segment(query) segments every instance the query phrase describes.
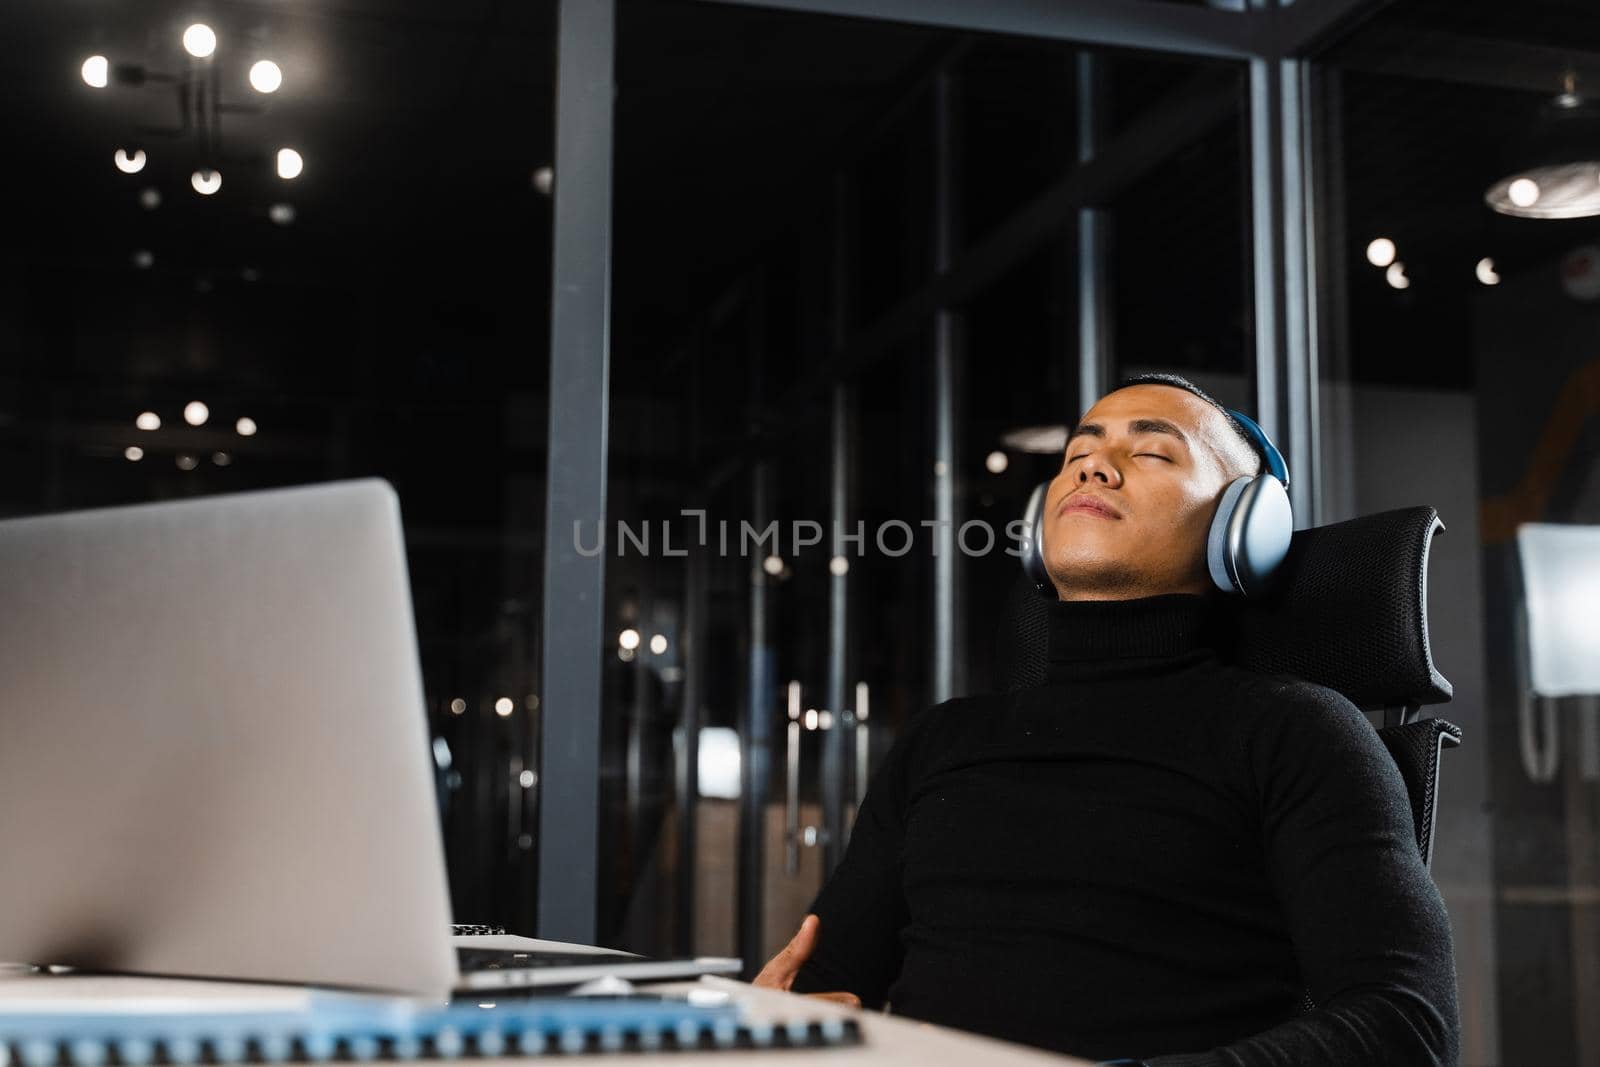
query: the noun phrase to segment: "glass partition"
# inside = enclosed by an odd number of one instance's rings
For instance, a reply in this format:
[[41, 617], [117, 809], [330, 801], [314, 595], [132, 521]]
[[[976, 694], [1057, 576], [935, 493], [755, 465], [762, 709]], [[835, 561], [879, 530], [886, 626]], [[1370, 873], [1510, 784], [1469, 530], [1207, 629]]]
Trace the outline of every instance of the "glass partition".
[[[633, 0], [619, 6], [614, 332], [607, 565], [600, 941], [637, 951], [738, 953], [752, 971], [789, 937], [846, 841], [858, 791], [902, 725], [934, 702], [992, 687], [992, 649], [1002, 601], [1018, 572], [1014, 527], [1033, 486], [1058, 470], [1065, 426], [1081, 412], [1080, 216], [1093, 209], [1109, 239], [1090, 257], [1118, 366], [1176, 366], [1230, 376], [1243, 394], [1249, 287], [1241, 144], [1243, 68], [1215, 63], [736, 6]], [[1080, 144], [1083, 116], [1094, 122], [1098, 140]]]
[[552, 8], [542, 3], [494, 7], [365, 3], [265, 5], [219, 0], [200, 9], [165, 3], [123, 5], [16, 0], [0, 16], [8, 59], [0, 70], [0, 113], [17, 154], [7, 174], [8, 235], [0, 247], [0, 513], [8, 516], [373, 476], [387, 478], [400, 493], [457, 919], [531, 929], [539, 687], [536, 667], [541, 589], [549, 240]]
[[[1580, 539], [1600, 522], [1600, 457], [1594, 432], [1600, 304], [1600, 250], [1595, 247], [1600, 175], [1594, 130], [1600, 24], [1588, 7], [1552, 5], [1531, 9], [1415, 2], [1392, 5], [1327, 57], [1319, 120], [1336, 148], [1327, 179], [1328, 332], [1322, 364], [1323, 494], [1330, 521], [1414, 503], [1435, 505], [1447, 529], [1433, 549], [1428, 605], [1434, 658], [1455, 687], [1451, 703], [1428, 711], [1463, 726], [1466, 742], [1443, 760], [1433, 871], [1453, 919], [1464, 1033], [1463, 1063], [1588, 1063], [1600, 1060], [1600, 1033], [1592, 1008], [1600, 996], [1600, 707], [1587, 684], [1562, 685], [1532, 667], [1564, 641], [1600, 653], [1594, 611], [1576, 608], [1592, 587], [1593, 551], [1549, 553], [1544, 531]], [[1583, 188], [1561, 189], [1561, 167], [1582, 176]]]

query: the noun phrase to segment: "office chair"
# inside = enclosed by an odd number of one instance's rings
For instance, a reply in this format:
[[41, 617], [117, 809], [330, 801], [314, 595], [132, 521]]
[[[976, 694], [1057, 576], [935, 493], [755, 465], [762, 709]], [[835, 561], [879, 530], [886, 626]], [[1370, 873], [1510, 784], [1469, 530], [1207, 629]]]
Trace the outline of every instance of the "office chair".
[[[1444, 528], [1433, 507], [1419, 505], [1296, 532], [1271, 596], [1229, 601], [1230, 645], [1220, 653], [1239, 666], [1265, 673], [1286, 673], [1332, 688], [1364, 711], [1384, 710], [1384, 726], [1376, 731], [1402, 773], [1408, 791], [1417, 843], [1425, 865], [1431, 865], [1442, 749], [1460, 744], [1461, 728], [1439, 718], [1417, 719], [1421, 706], [1449, 702], [1453, 688], [1432, 663], [1427, 630], [1426, 599], [1428, 552], [1433, 536]], [[1020, 574], [1006, 601], [996, 643], [996, 688], [1011, 693], [1043, 684], [1046, 676], [1047, 602], [1027, 576]]]

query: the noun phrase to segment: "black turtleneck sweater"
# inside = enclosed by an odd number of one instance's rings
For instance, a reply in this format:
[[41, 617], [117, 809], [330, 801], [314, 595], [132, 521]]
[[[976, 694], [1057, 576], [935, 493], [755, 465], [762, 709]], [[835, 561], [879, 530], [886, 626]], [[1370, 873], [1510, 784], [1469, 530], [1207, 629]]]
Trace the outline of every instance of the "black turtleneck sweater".
[[1339, 693], [1289, 676], [1252, 673], [1225, 663], [1216, 650], [1214, 600], [1196, 595], [1171, 594], [1124, 601], [1061, 602], [1051, 606], [1048, 684], [1022, 693], [953, 699], [912, 719], [872, 779], [841, 864], [812, 905], [821, 921], [817, 950], [796, 978], [795, 991], [852, 990], [870, 1007], [1094, 1059], [1141, 1058], [1155, 1067], [1454, 1065], [1459, 1041], [1455, 978], [1447, 914], [1416, 847], [1404, 781], [1367, 719]]

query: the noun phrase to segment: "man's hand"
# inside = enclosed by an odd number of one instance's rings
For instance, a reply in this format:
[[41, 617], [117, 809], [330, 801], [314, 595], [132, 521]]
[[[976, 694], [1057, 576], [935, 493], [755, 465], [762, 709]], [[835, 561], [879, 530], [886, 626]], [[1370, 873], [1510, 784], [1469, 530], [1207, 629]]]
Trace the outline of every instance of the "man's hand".
[[[797, 973], [814, 951], [820, 919], [814, 914], [807, 914], [792, 940], [766, 964], [754, 980], [753, 985], [785, 991], [790, 990]], [[860, 997], [848, 991], [808, 994], [818, 999], [829, 1000], [857, 1008], [861, 1006]]]

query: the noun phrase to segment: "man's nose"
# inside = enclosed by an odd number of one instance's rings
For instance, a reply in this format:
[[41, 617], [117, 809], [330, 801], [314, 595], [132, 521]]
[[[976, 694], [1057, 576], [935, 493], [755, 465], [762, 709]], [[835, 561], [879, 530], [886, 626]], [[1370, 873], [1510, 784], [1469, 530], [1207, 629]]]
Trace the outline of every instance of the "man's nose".
[[1121, 479], [1120, 470], [1112, 463], [1098, 455], [1092, 455], [1085, 458], [1079, 467], [1078, 478], [1080, 484], [1092, 478], [1104, 484], [1115, 486], [1120, 485]]

